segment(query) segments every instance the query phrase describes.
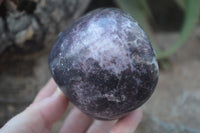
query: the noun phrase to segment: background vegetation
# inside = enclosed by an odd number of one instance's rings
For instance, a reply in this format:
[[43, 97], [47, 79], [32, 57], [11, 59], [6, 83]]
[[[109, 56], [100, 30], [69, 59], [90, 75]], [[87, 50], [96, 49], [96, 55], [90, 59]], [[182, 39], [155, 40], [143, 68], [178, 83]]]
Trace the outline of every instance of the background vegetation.
[[[180, 30], [179, 31], [179, 36], [172, 46], [167, 49], [163, 51], [156, 46], [154, 39], [154, 35], [152, 26], [150, 25], [150, 21], [156, 24], [154, 15], [151, 10], [149, 6], [149, 4], [147, 0], [115, 0], [118, 5], [124, 10], [131, 14], [139, 23], [147, 33], [148, 34], [155, 49], [157, 54], [157, 58], [160, 60], [168, 58], [170, 56], [176, 52], [184, 43], [189, 37], [190, 36], [198, 21], [198, 19], [200, 15], [200, 0], [175, 0], [174, 4], [178, 5], [183, 11], [184, 13], [184, 19]], [[163, 0], [161, 1], [164, 2]], [[165, 15], [164, 13], [163, 16]]]

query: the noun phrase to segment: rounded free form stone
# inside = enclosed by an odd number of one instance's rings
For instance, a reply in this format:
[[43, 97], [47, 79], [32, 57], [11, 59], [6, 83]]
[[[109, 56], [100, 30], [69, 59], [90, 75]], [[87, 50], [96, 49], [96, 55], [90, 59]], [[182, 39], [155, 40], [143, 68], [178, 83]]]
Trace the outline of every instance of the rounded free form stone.
[[90, 12], [76, 21], [65, 30], [60, 33], [49, 55], [49, 67], [52, 75], [59, 87], [73, 104], [86, 114], [94, 118], [104, 120], [110, 120], [117, 119], [136, 109], [148, 100], [152, 94], [158, 81], [159, 68], [156, 59], [155, 53], [147, 36], [135, 20], [129, 15], [119, 9], [111, 8], [101, 8]]

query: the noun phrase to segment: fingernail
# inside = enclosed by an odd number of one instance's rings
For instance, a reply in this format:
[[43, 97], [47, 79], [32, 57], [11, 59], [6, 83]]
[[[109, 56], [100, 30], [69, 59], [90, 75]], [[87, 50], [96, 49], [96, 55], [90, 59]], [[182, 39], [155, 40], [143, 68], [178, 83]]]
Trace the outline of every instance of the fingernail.
[[52, 97], [56, 97], [62, 95], [64, 95], [62, 91], [61, 91], [59, 87], [57, 87], [56, 90], [52, 96]]

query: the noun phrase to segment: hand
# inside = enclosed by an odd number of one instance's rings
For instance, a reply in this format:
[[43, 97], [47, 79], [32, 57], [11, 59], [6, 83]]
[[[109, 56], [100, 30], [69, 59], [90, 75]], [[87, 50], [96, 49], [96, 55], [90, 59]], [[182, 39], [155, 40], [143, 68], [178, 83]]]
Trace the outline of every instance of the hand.
[[[51, 128], [54, 123], [63, 115], [66, 109], [68, 104], [68, 100], [59, 89], [56, 89], [57, 87], [53, 79], [51, 79], [44, 87], [39, 93], [36, 97], [33, 103], [22, 112], [14, 117], [9, 121], [0, 129], [0, 133], [51, 133]], [[138, 109], [126, 116], [118, 120], [112, 121], [104, 121], [94, 120], [90, 118], [81, 112], [75, 107], [70, 113], [64, 122], [59, 132], [60, 133], [86, 133], [84, 132], [91, 133], [133, 133], [137, 127], [141, 120], [142, 116], [142, 110]]]

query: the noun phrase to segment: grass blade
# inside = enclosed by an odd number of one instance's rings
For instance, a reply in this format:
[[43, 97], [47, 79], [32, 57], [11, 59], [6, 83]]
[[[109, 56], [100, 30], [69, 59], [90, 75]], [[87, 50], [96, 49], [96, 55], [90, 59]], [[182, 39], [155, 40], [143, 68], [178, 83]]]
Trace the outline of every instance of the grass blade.
[[175, 0], [178, 5], [184, 10], [185, 10], [186, 6], [186, 0]]
[[198, 22], [198, 18], [200, 14], [200, 1], [198, 0], [187, 0], [186, 2], [185, 17], [184, 21], [180, 34], [179, 38], [177, 40], [174, 45], [167, 50], [161, 53], [158, 57], [158, 59], [161, 59], [166, 58], [175, 53], [181, 46], [189, 37], [195, 27], [197, 22]]

